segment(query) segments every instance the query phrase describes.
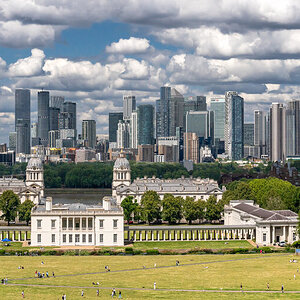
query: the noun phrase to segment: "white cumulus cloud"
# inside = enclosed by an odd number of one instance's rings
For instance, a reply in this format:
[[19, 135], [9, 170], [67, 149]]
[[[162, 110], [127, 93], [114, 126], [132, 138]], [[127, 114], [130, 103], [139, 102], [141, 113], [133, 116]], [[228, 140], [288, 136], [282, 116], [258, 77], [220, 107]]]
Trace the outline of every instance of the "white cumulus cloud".
[[106, 47], [106, 52], [111, 53], [118, 53], [127, 54], [142, 53], [146, 52], [150, 47], [149, 40], [145, 39], [147, 38], [141, 38], [131, 37], [128, 39], [121, 39], [117, 42], [114, 42], [110, 45]]

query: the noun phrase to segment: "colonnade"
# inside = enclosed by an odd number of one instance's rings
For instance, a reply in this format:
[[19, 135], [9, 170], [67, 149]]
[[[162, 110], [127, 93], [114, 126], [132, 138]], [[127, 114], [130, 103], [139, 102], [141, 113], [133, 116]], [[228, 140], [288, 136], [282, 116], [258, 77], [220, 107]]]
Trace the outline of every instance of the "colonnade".
[[0, 229], [0, 239], [1, 241], [6, 238], [10, 239], [12, 241], [29, 241], [30, 239], [31, 227], [29, 226], [1, 226]]
[[124, 232], [124, 237], [125, 241], [193, 241], [232, 240], [244, 240], [251, 239], [255, 238], [255, 227], [249, 226], [213, 226], [215, 225], [207, 226], [202, 226], [197, 226], [126, 226]]

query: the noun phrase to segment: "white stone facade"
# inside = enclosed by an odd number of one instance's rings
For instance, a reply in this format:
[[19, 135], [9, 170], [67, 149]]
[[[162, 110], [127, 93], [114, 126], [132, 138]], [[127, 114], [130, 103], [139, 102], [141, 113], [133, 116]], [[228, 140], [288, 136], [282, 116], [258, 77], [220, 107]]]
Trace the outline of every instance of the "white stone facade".
[[34, 204], [38, 204], [44, 195], [44, 174], [42, 162], [39, 158], [31, 158], [27, 164], [26, 173], [26, 177], [25, 181], [15, 178], [11, 176], [5, 176], [0, 179], [0, 195], [7, 190], [11, 190], [19, 196], [21, 203], [28, 199], [32, 201]]
[[265, 246], [284, 241], [290, 244], [299, 239], [297, 232], [298, 218], [297, 214], [289, 210], [272, 211], [263, 209], [256, 205], [255, 205], [253, 200], [232, 200], [229, 205], [225, 206], [224, 213], [224, 225], [234, 225], [238, 226], [245, 225], [252, 225], [256, 227], [255, 231], [256, 241], [257, 245]]
[[80, 203], [76, 204], [52, 205], [52, 198], [48, 197], [45, 204], [41, 204], [35, 207], [32, 212], [31, 223], [31, 245], [34, 246], [124, 246], [124, 219], [121, 207], [116, 205], [112, 205], [113, 199], [109, 197], [104, 197], [103, 202], [103, 206], [95, 205], [91, 206]]

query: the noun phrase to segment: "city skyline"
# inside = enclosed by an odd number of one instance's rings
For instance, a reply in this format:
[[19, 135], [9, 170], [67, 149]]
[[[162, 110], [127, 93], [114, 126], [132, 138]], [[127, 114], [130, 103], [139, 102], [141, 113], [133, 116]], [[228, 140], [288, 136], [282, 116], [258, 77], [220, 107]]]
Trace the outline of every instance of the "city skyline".
[[298, 67], [300, 63], [300, 47], [297, 42], [300, 37], [300, 31], [297, 26], [299, 17], [295, 13], [300, 5], [291, 1], [280, 2], [260, 1], [234, 3], [230, 1], [223, 2], [215, 1], [166, 1], [162, 3], [155, 1], [149, 5], [142, 5], [137, 1], [131, 1], [124, 7], [117, 1], [100, 1], [96, 8], [93, 1], [84, 1], [85, 13], [77, 9], [83, 3], [79, 0], [71, 4], [51, 1], [51, 10], [46, 2], [40, 3], [30, 0], [26, 2], [31, 9], [22, 9], [22, 1], [15, 0], [3, 2], [0, 41], [0, 141], [8, 142], [7, 133], [14, 131], [14, 93], [17, 88], [31, 89], [31, 121], [37, 121], [37, 92], [43, 88], [55, 96], [64, 96], [67, 101], [76, 102], [78, 109], [78, 125], [85, 119], [95, 119], [97, 124], [97, 133], [108, 133], [108, 111], [122, 111], [122, 96], [132, 92], [136, 96], [137, 104], [154, 104], [159, 97], [160, 86], [170, 85], [183, 95], [190, 96], [205, 95], [209, 101], [211, 97], [218, 97], [226, 91], [237, 91], [245, 101], [245, 122], [253, 121], [253, 110], [267, 111], [273, 101], [283, 103], [292, 99], [299, 99], [299, 84]]

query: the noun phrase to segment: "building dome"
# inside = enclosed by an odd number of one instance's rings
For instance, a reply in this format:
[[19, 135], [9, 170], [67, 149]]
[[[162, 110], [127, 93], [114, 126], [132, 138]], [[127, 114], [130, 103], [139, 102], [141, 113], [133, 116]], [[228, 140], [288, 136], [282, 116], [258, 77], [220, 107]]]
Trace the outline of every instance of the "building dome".
[[43, 167], [43, 166], [42, 162], [40, 158], [34, 157], [35, 158], [31, 158], [28, 163], [27, 165], [27, 169], [42, 169]]
[[121, 153], [120, 157], [117, 158], [114, 165], [114, 169], [126, 169], [130, 170], [130, 166], [129, 162], [125, 157], [123, 153]]

